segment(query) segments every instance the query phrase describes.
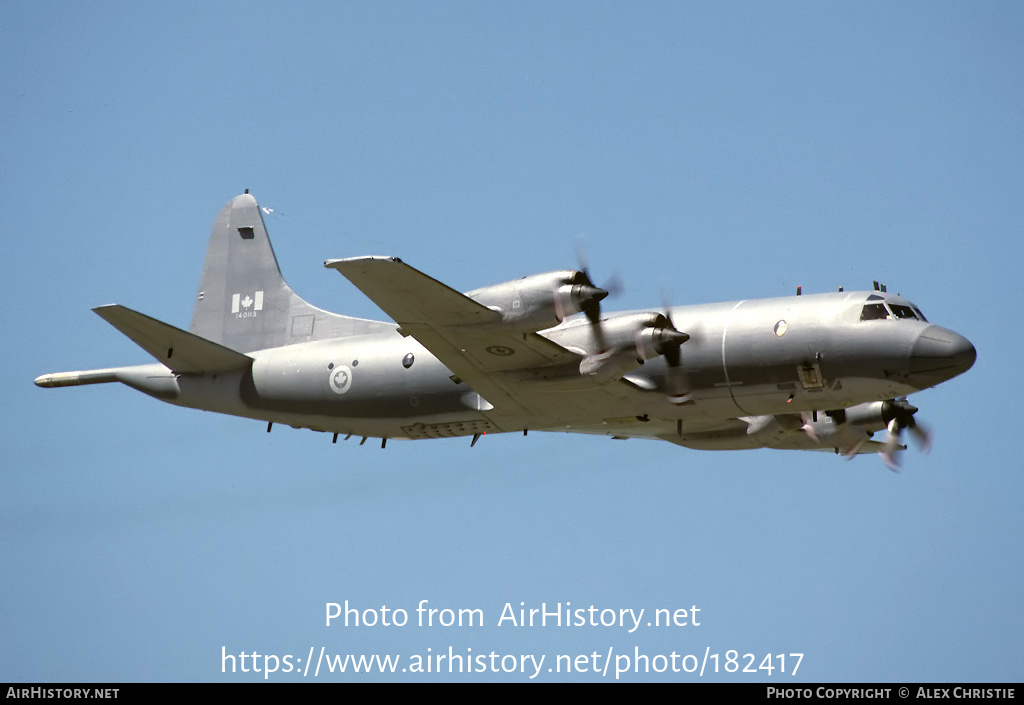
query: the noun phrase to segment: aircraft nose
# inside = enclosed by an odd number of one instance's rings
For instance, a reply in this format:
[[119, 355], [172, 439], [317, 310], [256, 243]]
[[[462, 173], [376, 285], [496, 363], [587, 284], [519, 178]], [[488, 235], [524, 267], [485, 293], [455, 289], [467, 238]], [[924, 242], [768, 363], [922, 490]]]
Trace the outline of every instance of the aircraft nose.
[[932, 324], [922, 331], [912, 346], [909, 361], [910, 378], [916, 382], [923, 388], [933, 386], [961, 374], [971, 368], [976, 360], [976, 349], [969, 340], [955, 332]]

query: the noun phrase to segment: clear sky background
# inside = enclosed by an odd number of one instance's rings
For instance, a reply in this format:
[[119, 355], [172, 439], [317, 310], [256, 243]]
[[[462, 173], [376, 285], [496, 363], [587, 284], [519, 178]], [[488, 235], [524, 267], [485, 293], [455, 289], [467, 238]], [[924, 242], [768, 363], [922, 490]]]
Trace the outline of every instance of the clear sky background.
[[[3, 236], [0, 498], [0, 681], [257, 681], [263, 674], [221, 674], [221, 653], [291, 654], [304, 665], [310, 648], [338, 654], [532, 654], [549, 658], [538, 681], [571, 678], [546, 671], [557, 654], [723, 654], [804, 654], [798, 674], [705, 673], [704, 681], [1020, 681], [1023, 625], [1020, 290], [1024, 179], [1024, 6], [1017, 2], [780, 3], [588, 2], [146, 3], [0, 3], [0, 212]], [[47, 391], [31, 384], [42, 373], [150, 362], [148, 355], [89, 310], [115, 301], [187, 328], [212, 219], [224, 203], [247, 188], [275, 214], [266, 220], [284, 275], [301, 296], [329, 310], [382, 319], [383, 314], [322, 260], [370, 254], [395, 255], [461, 291], [576, 264], [576, 242], [585, 240], [595, 280], [619, 273], [626, 287], [616, 306], [660, 308], [663, 290], [678, 304], [868, 287], [876, 279], [915, 301], [930, 319], [972, 339], [979, 361], [966, 375], [910, 398], [936, 435], [932, 453], [907, 452], [902, 474], [890, 473], [877, 457], [771, 451], [699, 452], [659, 443], [540, 433], [454, 440], [331, 445], [330, 436], [168, 406], [117, 384]], [[625, 609], [700, 608], [700, 627], [497, 627], [503, 606], [518, 603]], [[324, 626], [325, 602], [408, 610], [411, 624], [401, 628]], [[420, 599], [437, 608], [479, 608], [484, 627], [415, 627]], [[629, 675], [630, 680], [700, 680], [695, 674]], [[521, 674], [461, 675], [466, 680], [529, 680]]]

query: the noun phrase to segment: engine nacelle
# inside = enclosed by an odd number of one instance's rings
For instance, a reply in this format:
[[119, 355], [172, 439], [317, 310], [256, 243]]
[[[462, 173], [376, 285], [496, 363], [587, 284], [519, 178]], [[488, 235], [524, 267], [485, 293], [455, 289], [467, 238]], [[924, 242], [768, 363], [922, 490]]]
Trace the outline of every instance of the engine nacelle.
[[886, 404], [890, 403], [879, 401], [860, 404], [840, 411], [830, 413], [831, 417], [839, 424], [843, 423], [867, 428], [871, 430], [878, 430], [885, 427], [891, 418], [886, 412]]
[[884, 429], [895, 419], [902, 428], [912, 425], [912, 416], [919, 410], [901, 399], [863, 403], [843, 410], [825, 412], [838, 425], [848, 425], [861, 427], [872, 431]]
[[542, 330], [556, 326], [567, 316], [584, 311], [593, 306], [608, 295], [606, 291], [594, 286], [583, 272], [572, 270], [560, 271], [529, 276], [516, 280], [483, 288], [467, 293], [468, 297], [498, 312], [502, 317], [501, 325], [518, 331], [531, 332]]
[[858, 447], [875, 432], [886, 428], [894, 418], [899, 418], [902, 426], [910, 424], [912, 420], [907, 420], [917, 409], [908, 405], [905, 401], [890, 400], [859, 404], [848, 408], [817, 413], [813, 418], [809, 412], [804, 414], [802, 429], [823, 446], [832, 446], [847, 452]]
[[676, 349], [689, 339], [689, 335], [676, 330], [664, 314], [647, 312], [617, 316], [601, 321], [602, 336], [608, 348], [621, 354], [631, 353], [641, 360], [648, 360], [665, 354], [672, 349]]

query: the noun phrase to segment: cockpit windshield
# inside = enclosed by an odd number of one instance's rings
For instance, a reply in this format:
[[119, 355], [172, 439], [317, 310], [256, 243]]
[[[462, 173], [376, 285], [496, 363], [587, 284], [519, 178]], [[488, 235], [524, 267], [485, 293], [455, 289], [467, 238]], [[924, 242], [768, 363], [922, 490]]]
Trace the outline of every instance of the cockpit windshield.
[[860, 320], [862, 321], [888, 319], [907, 319], [928, 321], [916, 306], [901, 305], [893, 303], [872, 303], [864, 306], [861, 313]]

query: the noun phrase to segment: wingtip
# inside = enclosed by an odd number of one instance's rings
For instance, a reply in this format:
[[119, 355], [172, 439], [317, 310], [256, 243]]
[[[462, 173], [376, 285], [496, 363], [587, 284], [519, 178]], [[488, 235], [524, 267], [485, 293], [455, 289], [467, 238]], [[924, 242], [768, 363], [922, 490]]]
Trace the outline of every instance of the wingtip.
[[375, 261], [383, 261], [392, 262], [400, 264], [405, 264], [400, 258], [391, 256], [363, 256], [359, 257], [324, 260], [324, 268], [332, 268], [340, 270], [346, 265], [351, 264], [363, 263]]

